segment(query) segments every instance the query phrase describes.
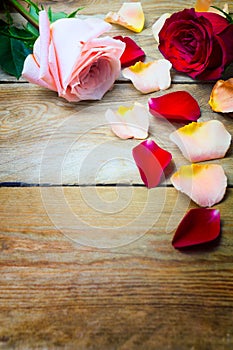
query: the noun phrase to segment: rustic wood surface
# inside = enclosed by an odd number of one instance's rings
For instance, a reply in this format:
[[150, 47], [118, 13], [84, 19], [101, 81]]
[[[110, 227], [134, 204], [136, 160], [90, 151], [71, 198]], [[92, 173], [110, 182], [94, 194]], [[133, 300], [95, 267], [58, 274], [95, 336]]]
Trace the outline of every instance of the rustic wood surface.
[[[167, 136], [180, 125], [162, 122], [151, 116], [149, 135], [173, 154], [173, 161], [165, 173], [165, 178], [158, 187], [149, 191], [144, 187], [132, 159], [131, 150], [139, 141], [118, 139], [113, 135], [105, 121], [104, 114], [107, 108], [131, 104], [136, 100], [146, 105], [149, 97], [162, 95], [169, 91], [185, 90], [190, 92], [199, 102], [202, 114], [201, 120], [217, 119], [221, 121], [233, 135], [232, 116], [212, 112], [207, 102], [214, 82], [197, 82], [173, 70], [171, 90], [142, 96], [128, 81], [120, 77], [113, 89], [99, 102], [68, 103], [53, 92], [0, 73], [0, 163], [0, 349], [119, 349], [198, 350], [233, 349], [233, 190], [232, 145], [224, 159], [212, 161], [223, 166], [228, 178], [228, 187], [223, 201], [215, 206], [221, 213], [221, 237], [213, 244], [181, 252], [174, 249], [171, 242], [176, 227], [188, 209], [196, 206], [188, 197], [176, 191], [170, 183], [169, 177], [180, 165], [188, 163]], [[142, 33], [134, 34], [115, 25], [109, 35], [123, 34], [133, 37], [146, 52], [148, 60], [160, 57], [151, 34], [151, 25], [163, 12], [171, 12], [194, 6], [192, 1], [154, 1], [146, 0], [142, 2], [146, 18], [146, 26]], [[85, 6], [80, 16], [94, 15], [102, 17], [110, 10], [118, 10], [122, 1], [76, 1], [39, 1], [47, 6], [52, 5], [53, 9], [71, 12], [80, 6]], [[216, 6], [222, 6], [225, 1], [215, 1]], [[229, 1], [230, 11], [233, 12], [233, 2]]]

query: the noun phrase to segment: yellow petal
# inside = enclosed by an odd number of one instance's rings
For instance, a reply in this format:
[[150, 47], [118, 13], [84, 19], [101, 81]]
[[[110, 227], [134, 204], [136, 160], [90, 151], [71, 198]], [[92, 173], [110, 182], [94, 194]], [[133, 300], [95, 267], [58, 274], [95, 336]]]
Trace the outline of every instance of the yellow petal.
[[179, 170], [171, 176], [171, 181], [175, 188], [189, 196], [192, 200], [200, 206], [205, 207], [210, 207], [219, 202], [223, 199], [226, 189], [227, 183], [227, 179], [224, 172], [222, 166], [215, 164], [193, 164], [191, 165], [181, 166]]
[[226, 113], [233, 112], [233, 78], [231, 78], [227, 80], [226, 81], [222, 80], [217, 81], [217, 82], [214, 86], [211, 93], [209, 103], [213, 111]]
[[138, 62], [134, 65], [126, 68], [122, 70], [122, 75], [126, 78], [131, 80], [136, 89], [144, 93], [150, 93], [155, 91], [164, 90], [170, 87], [171, 79], [170, 70], [172, 66], [168, 60], [163, 59], [159, 60], [146, 63]]
[[127, 28], [135, 32], [141, 32], [144, 26], [145, 19], [142, 7], [140, 2], [130, 2], [128, 3], [123, 3], [122, 7], [120, 9], [117, 13], [113, 12], [109, 12], [106, 16], [104, 20], [110, 23], [117, 24]]
[[196, 0], [195, 9], [195, 11], [200, 12], [204, 12], [208, 11], [210, 6], [211, 6], [212, 0]]
[[180, 149], [185, 158], [192, 162], [204, 161], [212, 159], [223, 158], [227, 151], [230, 146], [231, 141], [231, 137], [230, 133], [226, 130], [224, 126], [220, 121], [216, 120], [211, 120], [206, 122], [194, 122], [187, 125], [177, 130], [170, 134], [170, 138]]
[[123, 139], [134, 138], [139, 139], [143, 139], [147, 138], [148, 134], [149, 122], [149, 115], [147, 109], [141, 104], [136, 102], [131, 107], [120, 106], [116, 112], [111, 109], [108, 109], [105, 114], [105, 117], [111, 126], [113, 132], [119, 137]]

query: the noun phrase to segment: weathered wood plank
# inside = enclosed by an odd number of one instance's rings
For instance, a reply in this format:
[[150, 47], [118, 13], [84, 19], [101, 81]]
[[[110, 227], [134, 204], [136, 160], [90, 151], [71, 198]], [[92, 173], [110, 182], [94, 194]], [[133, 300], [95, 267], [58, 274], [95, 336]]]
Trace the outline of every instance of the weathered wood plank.
[[[0, 272], [0, 340], [2, 348], [33, 349], [47, 348], [52, 349], [60, 347], [68, 349], [179, 349], [196, 348], [203, 350], [214, 348], [231, 350], [233, 345], [233, 287], [232, 246], [233, 218], [229, 211], [233, 204], [232, 190], [228, 190], [227, 199], [215, 207], [220, 208], [222, 223], [221, 240], [217, 245], [182, 253], [172, 248], [171, 243], [172, 234], [166, 233], [167, 220], [177, 200], [177, 192], [170, 188], [159, 188], [151, 190], [152, 200], [148, 209], [149, 215], [160, 216], [142, 237], [130, 244], [115, 248], [101, 249], [83, 246], [70, 240], [54, 226], [54, 216], [64, 215], [58, 194], [59, 188], [44, 188], [47, 193], [47, 207], [41, 199], [45, 197], [40, 188], [0, 188], [1, 251]], [[67, 188], [63, 188], [65, 198], [71, 209], [91, 226], [94, 222], [105, 230], [106, 222], [111, 226], [121, 225], [121, 235], [135, 233], [138, 225], [136, 221], [130, 227], [126, 225], [144, 206], [148, 191], [144, 188], [133, 188], [134, 193], [126, 209], [121, 212], [110, 214], [106, 211], [99, 213], [93, 207], [93, 202], [98, 206], [95, 195], [97, 190], [103, 200], [107, 202], [116, 200], [116, 194], [112, 187], [96, 188], [84, 188], [90, 194], [88, 204], [81, 188]], [[182, 199], [179, 199], [179, 206], [175, 217], [183, 216]], [[123, 188], [120, 198], [127, 197], [128, 188]], [[166, 196], [164, 208], [161, 212], [161, 199]], [[142, 218], [140, 229], [147, 222]], [[82, 230], [82, 226], [76, 226], [76, 230]]]
[[[142, 95], [129, 84], [116, 84], [111, 92], [107, 93], [101, 101], [95, 102], [68, 103], [64, 99], [58, 98], [54, 92], [29, 84], [2, 84], [0, 88], [1, 120], [0, 142], [1, 152], [1, 163], [0, 182], [24, 182], [30, 184], [46, 183], [55, 184], [106, 184], [125, 183], [142, 184], [140, 176], [132, 158], [131, 150], [141, 141], [135, 140], [121, 140], [113, 135], [105, 120], [104, 112], [110, 107], [117, 109], [119, 105], [131, 105], [135, 100], [146, 105], [149, 97], [164, 94], [170, 91], [185, 90], [190, 92], [199, 102], [202, 112], [201, 120], [217, 119], [223, 122], [229, 131], [233, 132], [232, 118], [228, 115], [222, 115], [212, 112], [207, 102], [213, 85], [174, 84], [169, 90], [148, 95]], [[188, 164], [178, 149], [169, 139], [169, 134], [181, 125], [161, 121], [151, 116], [150, 125], [150, 136], [162, 146], [173, 154], [173, 162], [166, 172], [166, 178], [169, 184], [169, 175], [182, 164]], [[211, 161], [223, 165], [229, 180], [229, 186], [233, 183], [232, 160], [232, 146], [224, 159]]]

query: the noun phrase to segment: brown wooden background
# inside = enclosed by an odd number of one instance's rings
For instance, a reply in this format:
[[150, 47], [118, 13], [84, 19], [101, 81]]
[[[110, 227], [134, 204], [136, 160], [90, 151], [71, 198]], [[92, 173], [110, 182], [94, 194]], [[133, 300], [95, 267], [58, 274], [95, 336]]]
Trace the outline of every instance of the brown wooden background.
[[[123, 104], [129, 105], [136, 101], [146, 104], [149, 97], [179, 90], [189, 91], [199, 102], [202, 113], [201, 120], [219, 119], [232, 134], [233, 129], [231, 116], [212, 112], [207, 102], [214, 82], [198, 82], [172, 71], [172, 88], [164, 92], [142, 96], [126, 79], [119, 78], [112, 90], [99, 102], [68, 103], [53, 92], [11, 77], [1, 72], [0, 77], [1, 158], [0, 223], [0, 349], [136, 349], [209, 350], [233, 348], [233, 191], [232, 146], [224, 159], [213, 161], [223, 166], [228, 178], [228, 188], [224, 200], [214, 207], [220, 209], [222, 226], [221, 238], [216, 244], [183, 252], [173, 249], [171, 242], [174, 231], [187, 209], [196, 206], [171, 186], [169, 176], [179, 165], [188, 164], [177, 148], [168, 139], [169, 133], [179, 125], [169, 125], [157, 121], [151, 116], [150, 136], [173, 153], [173, 164], [165, 171], [166, 178], [159, 187], [148, 191], [143, 185], [131, 157], [131, 150], [139, 141], [117, 139], [106, 124], [104, 116], [105, 109]], [[148, 60], [160, 57], [151, 32], [151, 26], [158, 17], [165, 12], [172, 12], [193, 6], [193, 1], [156, 1], [144, 0], [142, 4], [146, 19], [145, 29], [138, 35], [114, 25], [109, 35], [121, 34], [130, 36], [145, 50]], [[46, 8], [50, 4], [54, 10], [70, 12], [81, 6], [85, 6], [79, 16], [96, 15], [102, 18], [109, 10], [118, 10], [122, 1], [42, 1]], [[225, 1], [215, 1], [216, 5], [222, 6]], [[229, 0], [230, 9], [233, 13], [233, 3]]]

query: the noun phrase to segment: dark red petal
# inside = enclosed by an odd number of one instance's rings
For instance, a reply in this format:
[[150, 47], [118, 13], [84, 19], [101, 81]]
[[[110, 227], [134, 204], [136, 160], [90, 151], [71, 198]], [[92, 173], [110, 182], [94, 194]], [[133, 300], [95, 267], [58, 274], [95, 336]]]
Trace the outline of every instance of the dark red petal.
[[209, 12], [196, 12], [197, 17], [203, 17], [207, 19], [211, 24], [212, 25], [214, 34], [218, 34], [220, 33], [230, 25], [227, 19], [224, 17], [218, 14]]
[[137, 45], [135, 41], [128, 37], [116, 36], [113, 39], [120, 40], [126, 44], [125, 50], [124, 51], [120, 59], [122, 68], [123, 67], [127, 67], [133, 65], [137, 62], [140, 61], [144, 61], [145, 57], [145, 52]]
[[195, 245], [206, 243], [212, 241], [218, 237], [220, 233], [220, 214], [219, 210], [215, 209], [199, 208], [191, 209], [184, 217], [180, 223], [176, 231], [172, 241], [172, 245], [176, 248], [183, 248]]
[[167, 151], [161, 148], [152, 140], [145, 140], [135, 147], [132, 151], [135, 162], [139, 170], [141, 178], [145, 185], [149, 188], [156, 187], [159, 183], [163, 174], [164, 170], [170, 162], [173, 156]]
[[195, 121], [199, 118], [201, 113], [200, 108], [197, 102], [188, 92], [184, 91], [178, 91], [176, 92], [168, 93], [162, 96], [154, 98], [150, 98], [148, 101], [149, 106], [149, 110], [151, 114], [159, 118], [165, 118], [172, 121], [179, 121], [186, 122]]

